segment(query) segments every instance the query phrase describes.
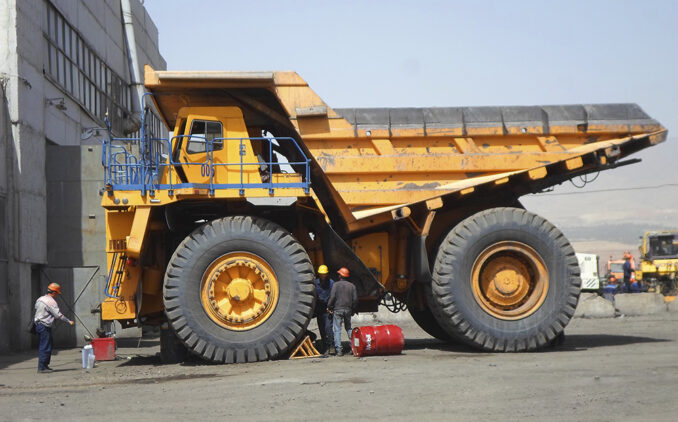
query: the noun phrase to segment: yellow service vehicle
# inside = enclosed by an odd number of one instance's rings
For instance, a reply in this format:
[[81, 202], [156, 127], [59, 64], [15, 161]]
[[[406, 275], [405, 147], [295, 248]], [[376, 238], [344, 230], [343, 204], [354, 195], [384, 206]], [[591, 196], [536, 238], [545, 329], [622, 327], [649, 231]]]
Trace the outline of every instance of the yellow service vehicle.
[[519, 198], [585, 174], [629, 164], [628, 155], [666, 140], [667, 131], [634, 104], [504, 107], [332, 109], [295, 72], [193, 72], [157, 71], [145, 68], [145, 85], [160, 115], [173, 135], [168, 139], [151, 138], [143, 125], [140, 139], [107, 138], [102, 145], [106, 188], [101, 205], [106, 209], [108, 266], [107, 297], [101, 307], [103, 321], [119, 321], [124, 327], [143, 324], [167, 326], [161, 339], [162, 355], [170, 359], [185, 350], [215, 362], [251, 362], [285, 357], [302, 340], [315, 306], [314, 267], [325, 263], [333, 270], [346, 266], [360, 295], [360, 311], [374, 311], [385, 297], [400, 310], [407, 307], [417, 323], [432, 335], [445, 340], [459, 340], [487, 351], [526, 351], [546, 346], [561, 334], [573, 315], [580, 291], [579, 267], [574, 251], [562, 233], [548, 221], [522, 208]]
[[652, 290], [668, 295], [676, 295], [676, 276], [678, 272], [678, 231], [651, 231], [645, 233], [642, 239], [642, 243], [639, 248], [641, 256], [641, 263], [639, 271], [636, 271], [636, 278], [646, 283]]

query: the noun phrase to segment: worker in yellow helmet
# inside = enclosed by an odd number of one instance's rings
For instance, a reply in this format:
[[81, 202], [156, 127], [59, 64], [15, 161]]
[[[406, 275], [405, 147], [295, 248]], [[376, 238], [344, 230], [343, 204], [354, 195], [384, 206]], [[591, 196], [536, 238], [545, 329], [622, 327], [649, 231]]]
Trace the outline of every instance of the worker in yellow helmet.
[[317, 298], [315, 309], [315, 313], [323, 347], [323, 356], [327, 357], [330, 354], [336, 354], [333, 340], [332, 317], [327, 308], [331, 290], [334, 282], [329, 276], [329, 271], [327, 265], [319, 265], [317, 272], [318, 276], [315, 281], [316, 294]]

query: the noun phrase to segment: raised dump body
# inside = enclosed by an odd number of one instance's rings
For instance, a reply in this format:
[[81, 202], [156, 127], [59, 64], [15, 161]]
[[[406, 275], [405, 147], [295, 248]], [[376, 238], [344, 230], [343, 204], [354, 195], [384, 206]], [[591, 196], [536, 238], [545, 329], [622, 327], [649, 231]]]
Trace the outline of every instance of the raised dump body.
[[284, 356], [302, 338], [314, 308], [313, 268], [324, 263], [334, 270], [346, 265], [359, 292], [361, 310], [373, 310], [384, 300], [402, 310], [405, 304], [414, 318], [428, 333], [445, 340], [460, 340], [486, 350], [532, 350], [550, 343], [561, 333], [574, 312], [579, 293], [579, 270], [573, 249], [559, 231], [547, 221], [523, 209], [517, 198], [575, 177], [633, 162], [623, 157], [664, 140], [667, 131], [634, 104], [515, 107], [372, 109], [330, 109], [295, 72], [159, 72], [146, 68], [146, 86], [162, 119], [174, 135], [171, 139], [155, 139], [145, 134], [134, 140], [110, 137], [104, 144], [107, 191], [101, 204], [107, 209], [109, 267], [108, 296], [102, 305], [102, 318], [128, 324], [166, 324], [172, 334], [164, 336], [163, 349], [167, 357], [183, 346], [209, 360], [228, 362], [263, 360]]

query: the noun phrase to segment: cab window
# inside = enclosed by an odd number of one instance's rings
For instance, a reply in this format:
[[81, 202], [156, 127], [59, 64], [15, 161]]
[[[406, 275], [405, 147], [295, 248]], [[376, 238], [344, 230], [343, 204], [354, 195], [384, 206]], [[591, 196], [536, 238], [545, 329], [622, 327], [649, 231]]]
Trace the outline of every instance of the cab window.
[[[187, 153], [191, 154], [200, 153], [206, 153], [207, 149], [207, 142], [208, 142], [216, 138], [221, 138], [223, 135], [222, 126], [221, 122], [194, 120], [191, 125], [190, 135], [186, 149]], [[213, 142], [213, 151], [223, 150], [223, 141], [221, 140]]]

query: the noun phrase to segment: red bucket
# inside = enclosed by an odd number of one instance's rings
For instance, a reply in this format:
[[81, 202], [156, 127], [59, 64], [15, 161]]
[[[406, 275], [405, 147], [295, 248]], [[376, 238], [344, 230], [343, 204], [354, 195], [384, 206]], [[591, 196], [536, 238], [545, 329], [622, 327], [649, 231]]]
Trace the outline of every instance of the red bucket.
[[357, 357], [375, 355], [385, 355], [400, 354], [404, 346], [404, 336], [402, 330], [397, 325], [383, 325], [381, 326], [373, 326], [357, 327], [353, 329], [351, 339], [351, 347], [353, 355]]
[[95, 359], [97, 361], [106, 361], [115, 360], [115, 338], [94, 338], [90, 341], [93, 348]]

